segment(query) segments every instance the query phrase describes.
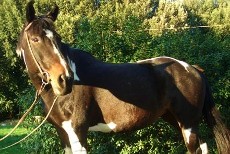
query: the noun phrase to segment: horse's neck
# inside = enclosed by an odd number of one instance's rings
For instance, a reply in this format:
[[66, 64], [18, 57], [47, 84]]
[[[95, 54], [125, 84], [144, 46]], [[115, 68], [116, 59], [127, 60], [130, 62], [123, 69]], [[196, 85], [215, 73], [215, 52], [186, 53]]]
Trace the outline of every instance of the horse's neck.
[[[51, 104], [53, 101], [55, 97], [55, 96], [52, 89], [51, 85], [46, 85], [44, 89], [42, 90], [41, 94], [40, 94], [47, 110], [49, 110], [49, 109], [52, 104]], [[36, 90], [36, 91], [40, 92], [42, 88], [42, 83], [40, 77], [39, 77], [36, 75], [32, 74], [32, 75], [28, 72], [33, 85], [34, 85], [34, 86]]]
[[111, 80], [111, 78], [110, 76], [112, 72], [114, 73], [112, 69], [106, 69], [108, 68], [112, 68], [110, 67], [114, 65], [112, 64], [102, 62], [98, 60], [88, 53], [86, 52], [75, 49], [76, 50], [72, 50], [72, 54], [71, 57], [74, 62], [75, 62], [76, 66], [76, 72], [80, 79], [80, 82], [87, 85], [98, 86], [100, 87], [104, 85], [101, 84], [106, 84], [107, 81]]

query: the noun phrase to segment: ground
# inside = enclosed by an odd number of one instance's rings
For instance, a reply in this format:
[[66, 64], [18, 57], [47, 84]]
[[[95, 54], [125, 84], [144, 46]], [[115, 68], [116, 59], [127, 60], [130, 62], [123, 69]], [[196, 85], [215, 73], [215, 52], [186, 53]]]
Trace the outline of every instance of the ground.
[[[4, 140], [2, 141], [0, 141], [0, 149], [5, 147], [11, 144], [16, 142], [25, 136], [28, 132], [28, 130], [27, 129], [22, 127], [23, 126], [19, 126], [19, 127], [14, 133]], [[12, 128], [16, 125], [17, 121], [18, 120], [6, 120], [8, 121], [1, 122], [0, 125], [0, 138], [1, 138], [9, 132], [10, 132]], [[10, 154], [15, 153], [19, 154], [23, 154], [27, 153], [20, 147], [20, 144], [14, 146], [9, 148], [10, 149], [2, 150], [0, 152], [2, 154]]]

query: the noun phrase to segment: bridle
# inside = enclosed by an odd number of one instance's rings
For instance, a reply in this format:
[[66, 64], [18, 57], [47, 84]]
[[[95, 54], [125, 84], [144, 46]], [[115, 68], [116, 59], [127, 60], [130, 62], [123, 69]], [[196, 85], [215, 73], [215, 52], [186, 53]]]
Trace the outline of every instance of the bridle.
[[[33, 59], [33, 60], [35, 63], [38, 69], [40, 74], [42, 75], [41, 80], [42, 78], [42, 83], [49, 84], [50, 80], [50, 76], [48, 72], [47, 71], [43, 71], [42, 67], [40, 66], [35, 56], [30, 43], [28, 36], [27, 31], [31, 25], [32, 23], [32, 22], [25, 28], [24, 32], [26, 36], [26, 40], [29, 48], [30, 53]], [[25, 56], [24, 53], [23, 56]]]

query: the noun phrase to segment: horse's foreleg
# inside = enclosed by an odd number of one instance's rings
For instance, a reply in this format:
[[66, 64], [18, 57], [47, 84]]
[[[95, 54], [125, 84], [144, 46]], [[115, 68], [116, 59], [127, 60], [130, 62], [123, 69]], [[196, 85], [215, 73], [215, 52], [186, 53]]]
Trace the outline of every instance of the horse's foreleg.
[[62, 148], [64, 149], [65, 153], [66, 154], [72, 154], [71, 147], [69, 140], [68, 134], [66, 132], [62, 127], [56, 126], [56, 129], [58, 134], [61, 141]]
[[70, 120], [68, 121], [66, 121], [62, 122], [62, 127], [65, 131], [67, 134], [69, 141], [72, 153], [75, 154], [85, 154], [87, 153], [86, 148], [86, 133], [81, 132], [81, 130], [75, 130], [73, 126], [72, 125], [72, 121]]

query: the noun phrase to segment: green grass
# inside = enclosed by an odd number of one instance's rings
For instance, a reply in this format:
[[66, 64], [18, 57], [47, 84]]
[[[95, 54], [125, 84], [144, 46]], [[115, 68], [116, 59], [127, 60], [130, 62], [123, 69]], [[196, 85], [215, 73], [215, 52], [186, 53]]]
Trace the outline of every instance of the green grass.
[[[27, 129], [22, 127], [23, 126], [19, 126], [14, 133], [9, 136], [9, 137], [2, 141], [0, 141], [0, 149], [5, 147], [11, 144], [16, 142], [25, 136], [28, 132], [28, 130]], [[7, 134], [9, 132], [10, 132], [16, 123], [16, 121], [5, 121], [0, 123], [0, 138], [1, 138]], [[1, 150], [0, 153], [3, 154], [23, 154], [27, 153], [20, 147], [20, 144], [18, 144], [5, 150]]]

